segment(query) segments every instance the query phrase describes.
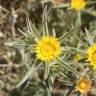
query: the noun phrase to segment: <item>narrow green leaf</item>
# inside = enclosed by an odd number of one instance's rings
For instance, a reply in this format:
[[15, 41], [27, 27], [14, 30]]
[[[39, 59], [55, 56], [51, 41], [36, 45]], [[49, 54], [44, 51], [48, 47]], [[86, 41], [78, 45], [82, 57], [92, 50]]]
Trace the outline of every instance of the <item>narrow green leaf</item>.
[[96, 11], [94, 10], [93, 9], [93, 8], [89, 9], [83, 9], [82, 11], [91, 15], [96, 17]]
[[61, 59], [57, 58], [58, 62], [62, 65], [65, 66], [65, 67], [67, 70], [72, 72], [79, 77], [82, 76], [79, 72], [74, 69], [74, 68], [67, 64], [63, 61]]
[[57, 8], [66, 8], [70, 7], [70, 4], [68, 3], [65, 3], [55, 6], [52, 7], [56, 9]]
[[63, 39], [64, 39], [70, 35], [74, 32], [75, 32], [76, 29], [78, 29], [78, 26], [77, 26], [73, 28], [68, 32], [64, 33], [60, 38], [59, 36], [59, 39], [62, 43]]
[[[21, 84], [24, 84], [31, 76], [31, 79], [33, 75], [36, 71], [42, 64], [39, 64], [37, 67], [34, 65], [33, 64], [25, 75], [23, 79], [21, 80], [19, 84], [17, 84], [16, 88], [20, 88], [19, 87], [23, 85]], [[34, 61], [34, 63], [35, 63], [35, 62]]]
[[85, 30], [88, 40], [91, 46], [92, 44], [93, 46], [94, 42], [88, 30], [87, 29], [86, 27]]

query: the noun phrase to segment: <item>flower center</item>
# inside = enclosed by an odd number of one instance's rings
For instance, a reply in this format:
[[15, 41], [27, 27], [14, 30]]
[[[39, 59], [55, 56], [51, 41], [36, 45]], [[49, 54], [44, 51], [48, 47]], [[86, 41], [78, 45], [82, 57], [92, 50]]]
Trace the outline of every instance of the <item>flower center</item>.
[[61, 51], [60, 44], [58, 40], [56, 38], [52, 37], [48, 36], [50, 37], [45, 37], [41, 38], [41, 41], [39, 41], [35, 49], [37, 58], [43, 61], [50, 61], [54, 59], [58, 56], [60, 55]]
[[45, 56], [49, 56], [50, 55], [51, 56], [52, 54], [53, 56], [56, 49], [50, 42], [48, 42], [43, 45], [45, 46], [42, 46], [41, 51], [42, 55]]
[[73, 9], [80, 10], [84, 8], [86, 4], [85, 0], [71, 0], [71, 6]]
[[85, 82], [81, 82], [80, 87], [81, 89], [85, 89], [86, 87], [86, 83]]

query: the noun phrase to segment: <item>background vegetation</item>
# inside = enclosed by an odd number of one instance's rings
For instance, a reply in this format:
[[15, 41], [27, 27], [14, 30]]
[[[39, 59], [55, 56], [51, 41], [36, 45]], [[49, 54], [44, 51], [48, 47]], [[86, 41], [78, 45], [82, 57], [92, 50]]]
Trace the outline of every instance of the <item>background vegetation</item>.
[[[57, 0], [53, 0], [54, 2], [46, 0], [0, 0], [0, 96], [96, 96], [96, 70], [94, 70], [87, 64], [86, 59], [86, 51], [91, 44], [96, 42], [96, 1], [94, 0], [87, 0], [85, 1], [89, 3], [88, 4], [82, 11], [77, 11], [71, 8], [70, 5], [70, 0]], [[50, 66], [47, 65], [49, 64], [44, 64], [38, 60], [34, 60], [36, 59], [36, 57], [32, 50], [30, 50], [31, 46], [28, 46], [34, 44], [34, 42], [35, 34], [37, 37], [39, 32], [40, 34], [44, 31], [46, 35], [46, 30], [48, 30], [49, 34], [58, 37], [61, 42], [64, 49], [62, 52], [62, 56], [60, 58], [64, 62], [58, 62], [58, 60], [53, 62], [52, 61]], [[75, 86], [77, 81], [78, 75], [86, 76], [90, 79], [92, 83], [92, 87], [90, 91], [86, 94], [82, 94], [76, 90]], [[75, 73], [73, 69], [77, 70], [76, 71]], [[66, 70], [66, 64], [68, 65]], [[25, 36], [28, 35], [28, 37]], [[56, 2], [59, 1], [61, 2]]]

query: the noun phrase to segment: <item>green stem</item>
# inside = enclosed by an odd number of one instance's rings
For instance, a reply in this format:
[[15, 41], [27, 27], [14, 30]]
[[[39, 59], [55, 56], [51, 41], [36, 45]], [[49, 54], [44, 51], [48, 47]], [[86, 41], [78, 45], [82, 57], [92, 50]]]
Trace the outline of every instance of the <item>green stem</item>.
[[78, 23], [80, 27], [81, 24], [81, 11], [78, 11], [77, 15], [78, 19]]

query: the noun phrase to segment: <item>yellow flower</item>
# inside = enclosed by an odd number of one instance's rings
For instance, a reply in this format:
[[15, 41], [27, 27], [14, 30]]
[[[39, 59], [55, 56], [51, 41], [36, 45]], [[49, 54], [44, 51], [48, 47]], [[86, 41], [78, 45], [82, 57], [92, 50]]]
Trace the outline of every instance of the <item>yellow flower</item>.
[[73, 61], [79, 61], [81, 58], [80, 54], [75, 54], [73, 58]]
[[96, 44], [95, 44], [90, 47], [89, 48], [87, 51], [88, 59], [89, 62], [90, 60], [90, 64], [95, 70], [96, 66]]
[[77, 81], [76, 87], [77, 91], [78, 91], [83, 94], [87, 94], [85, 93], [88, 92], [90, 90], [91, 86], [91, 81], [89, 79], [82, 77]]
[[71, 0], [71, 7], [74, 9], [79, 11], [83, 9], [86, 5], [86, 4], [85, 0]]
[[50, 61], [54, 59], [60, 55], [61, 51], [60, 43], [57, 38], [56, 38], [49, 36], [50, 37], [46, 36], [46, 37], [41, 38], [40, 42], [39, 40], [35, 49], [36, 55], [37, 58], [43, 61]]

